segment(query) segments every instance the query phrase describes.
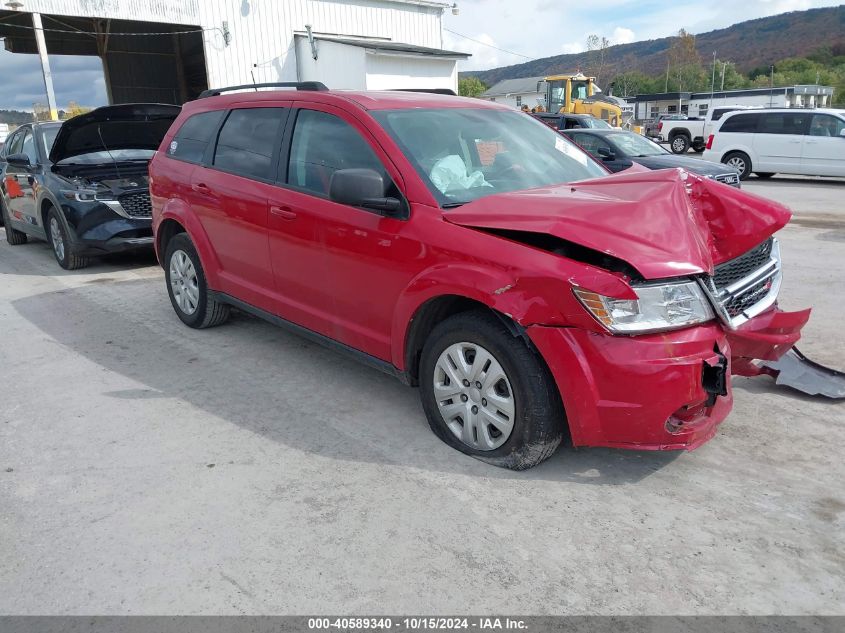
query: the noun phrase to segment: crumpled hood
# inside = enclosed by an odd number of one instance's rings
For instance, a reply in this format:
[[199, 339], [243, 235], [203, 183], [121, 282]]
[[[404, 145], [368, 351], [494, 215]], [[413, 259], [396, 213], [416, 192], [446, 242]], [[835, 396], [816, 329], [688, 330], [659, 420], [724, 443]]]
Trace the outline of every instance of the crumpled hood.
[[181, 110], [180, 106], [163, 104], [122, 104], [111, 106], [104, 106], [65, 121], [59, 131], [50, 152], [49, 160], [54, 163], [79, 155], [107, 150], [137, 149], [157, 150], [170, 126], [179, 114]]
[[455, 224], [471, 227], [549, 234], [618, 258], [630, 264], [647, 280], [708, 272], [712, 274], [714, 266], [742, 254], [763, 241], [785, 225], [792, 213], [783, 205], [678, 169], [633, 173], [624, 172], [603, 178], [536, 189], [492, 195], [443, 212], [444, 219]]

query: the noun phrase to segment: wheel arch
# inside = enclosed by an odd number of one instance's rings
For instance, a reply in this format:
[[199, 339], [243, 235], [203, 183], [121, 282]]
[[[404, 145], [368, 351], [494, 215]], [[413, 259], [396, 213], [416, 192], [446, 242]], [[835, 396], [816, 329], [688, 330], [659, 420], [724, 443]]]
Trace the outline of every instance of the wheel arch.
[[165, 266], [164, 258], [167, 244], [174, 236], [183, 232], [187, 234], [197, 251], [205, 276], [210, 288], [219, 289], [219, 275], [220, 267], [219, 262], [207, 234], [197, 216], [183, 200], [171, 199], [164, 206], [157, 222], [154, 223], [154, 244], [160, 265]]
[[[404, 372], [411, 384], [416, 384], [421, 351], [427, 337], [437, 324], [455, 314], [471, 310], [487, 310], [498, 317], [515, 337], [521, 337], [530, 344], [528, 337], [519, 321], [523, 314], [514, 312], [515, 300], [506, 293], [517, 283], [508, 273], [500, 270], [490, 270], [467, 265], [454, 266], [430, 270], [416, 278], [409, 286], [399, 299], [394, 313], [392, 349], [393, 364]], [[455, 285], [454, 279], [461, 279], [464, 285]]]

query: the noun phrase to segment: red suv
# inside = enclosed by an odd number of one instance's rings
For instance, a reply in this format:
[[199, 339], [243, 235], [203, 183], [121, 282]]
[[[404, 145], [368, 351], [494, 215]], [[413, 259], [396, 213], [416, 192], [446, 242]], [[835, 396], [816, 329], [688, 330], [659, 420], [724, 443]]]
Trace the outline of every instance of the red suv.
[[155, 243], [175, 312], [186, 325], [200, 329], [225, 322], [231, 306], [264, 317], [420, 387], [424, 411], [435, 434], [456, 449], [499, 466], [523, 470], [549, 457], [565, 436], [575, 445], [655, 449], [692, 449], [709, 439], [731, 408], [730, 369], [749, 370], [752, 358], [776, 359], [793, 345], [809, 313], [782, 313], [775, 304], [782, 273], [778, 245], [772, 234], [789, 220], [785, 207], [676, 169], [611, 175], [571, 142], [531, 117], [493, 103], [451, 96], [405, 92], [335, 92], [310, 82], [287, 90], [244, 92], [213, 91], [183, 108], [149, 167]]

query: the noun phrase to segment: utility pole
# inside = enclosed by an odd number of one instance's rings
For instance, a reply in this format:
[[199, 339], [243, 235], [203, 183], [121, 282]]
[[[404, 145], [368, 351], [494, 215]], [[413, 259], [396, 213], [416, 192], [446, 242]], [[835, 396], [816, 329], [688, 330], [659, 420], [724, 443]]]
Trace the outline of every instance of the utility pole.
[[714, 50], [713, 55], [712, 75], [711, 80], [711, 95], [709, 108], [712, 112], [714, 95], [715, 83], [716, 61], [716, 53]]
[[770, 79], [770, 102], [769, 107], [773, 107], [773, 81], [774, 69], [774, 65], [769, 66], [771, 70]]
[[50, 116], [50, 120], [58, 120], [58, 114], [53, 84], [51, 71], [40, 13], [32, 13], [32, 20], [38, 53], [39, 54]]
[[720, 91], [724, 91], [725, 76], [726, 70], [727, 62], [724, 62], [723, 65], [721, 77], [721, 86]]

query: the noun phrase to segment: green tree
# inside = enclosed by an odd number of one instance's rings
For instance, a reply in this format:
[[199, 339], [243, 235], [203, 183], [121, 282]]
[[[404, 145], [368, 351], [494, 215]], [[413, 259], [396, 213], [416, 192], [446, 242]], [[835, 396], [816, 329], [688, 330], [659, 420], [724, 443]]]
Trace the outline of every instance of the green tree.
[[459, 95], [469, 97], [480, 97], [487, 88], [487, 86], [476, 77], [468, 77], [464, 78], [460, 78], [458, 84], [458, 89]]

